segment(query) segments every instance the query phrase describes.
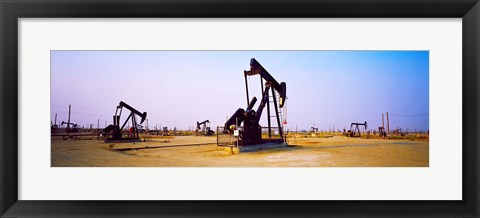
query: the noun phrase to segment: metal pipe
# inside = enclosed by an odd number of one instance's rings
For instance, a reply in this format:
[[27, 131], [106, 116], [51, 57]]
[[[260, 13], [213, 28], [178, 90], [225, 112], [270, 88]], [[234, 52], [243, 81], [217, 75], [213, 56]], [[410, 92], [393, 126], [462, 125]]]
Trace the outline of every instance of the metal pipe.
[[263, 109], [264, 108], [266, 103], [267, 103], [269, 99], [268, 98], [268, 92], [270, 87], [268, 86], [266, 86], [264, 91], [262, 100], [259, 106], [256, 111], [256, 120], [258, 121], [260, 120]]
[[122, 131], [127, 123], [131, 116], [133, 116], [133, 113], [130, 113], [129, 115], [120, 129], [120, 133]]
[[272, 93], [274, 106], [276, 115], [277, 123], [278, 125], [280, 138], [284, 139], [283, 138], [283, 132], [280, 120], [280, 117], [278, 115], [278, 110], [276, 98], [275, 94], [273, 89], [272, 88]]
[[70, 126], [70, 119], [71, 109], [71, 105], [69, 105], [69, 110], [68, 119], [67, 128], [67, 132], [70, 128], [69, 129]]
[[387, 134], [390, 134], [389, 121], [388, 111], [387, 113], [386, 111], [387, 125]]
[[255, 97], [253, 97], [251, 102], [249, 103], [247, 109], [246, 107], [246, 111], [252, 110], [252, 109], [255, 104], [257, 100], [257, 98]]
[[[269, 92], [268, 91], [264, 94], [266, 94], [268, 100], [266, 104], [267, 104], [267, 115], [268, 131], [268, 137], [270, 140], [272, 136], [271, 125], [271, 120], [270, 107], [270, 103]], [[272, 89], [272, 93], [274, 90], [275, 89]], [[258, 121], [260, 121], [259, 119]]]
[[382, 129], [384, 129], [384, 113], [382, 113]]
[[249, 97], [248, 84], [246, 71], [244, 71], [245, 84], [246, 88], [247, 103], [248, 106], [250, 99], [249, 101]]

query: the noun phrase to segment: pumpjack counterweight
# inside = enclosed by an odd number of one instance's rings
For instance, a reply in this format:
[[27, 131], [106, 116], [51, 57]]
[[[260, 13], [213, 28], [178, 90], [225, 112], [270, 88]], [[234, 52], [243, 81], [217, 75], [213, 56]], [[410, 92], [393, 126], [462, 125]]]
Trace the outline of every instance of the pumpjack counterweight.
[[[286, 94], [286, 83], [284, 82], [278, 83], [270, 73], [269, 74], [258, 61], [252, 58], [250, 62], [250, 70], [244, 72], [246, 90], [247, 100], [247, 105], [246, 109], [240, 108], [227, 120], [224, 126], [224, 134], [233, 134], [238, 129], [238, 137], [237, 142], [239, 146], [245, 146], [269, 143], [285, 143], [283, 132], [283, 127], [280, 118], [279, 108], [283, 108], [287, 97]], [[249, 100], [249, 91], [248, 89], [247, 76], [260, 75], [262, 87], [262, 96], [259, 105], [255, 111], [253, 108], [257, 101], [256, 96]], [[265, 106], [267, 106], [268, 118], [267, 116], [268, 125], [267, 129], [268, 135], [262, 137], [262, 127], [259, 123]], [[276, 117], [276, 121], [278, 130], [278, 137], [273, 137], [272, 131], [273, 129], [271, 125], [272, 122], [271, 117]], [[270, 116], [270, 109], [272, 106], [275, 110], [275, 116]], [[277, 94], [278, 96], [278, 105], [277, 102]], [[264, 80], [266, 84], [262, 84]]]

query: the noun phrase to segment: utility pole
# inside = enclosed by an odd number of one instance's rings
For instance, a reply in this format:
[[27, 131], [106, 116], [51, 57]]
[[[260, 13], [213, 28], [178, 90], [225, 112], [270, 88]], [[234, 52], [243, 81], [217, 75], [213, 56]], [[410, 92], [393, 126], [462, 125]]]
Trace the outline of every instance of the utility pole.
[[295, 143], [297, 143], [297, 137], [298, 131], [298, 127], [296, 124], [295, 135]]
[[382, 113], [382, 128], [384, 132], [384, 113]]
[[71, 109], [71, 105], [69, 105], [69, 111], [68, 118], [67, 129], [67, 133], [70, 127], [70, 119]]
[[389, 136], [390, 132], [389, 123], [389, 119], [388, 112], [386, 112], [387, 124], [387, 133]]

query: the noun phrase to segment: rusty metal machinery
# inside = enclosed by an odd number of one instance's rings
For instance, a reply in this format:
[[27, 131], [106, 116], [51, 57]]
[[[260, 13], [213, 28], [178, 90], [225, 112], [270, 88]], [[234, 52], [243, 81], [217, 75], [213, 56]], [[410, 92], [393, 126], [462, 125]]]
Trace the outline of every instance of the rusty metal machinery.
[[163, 133], [168, 134], [169, 133], [168, 128], [169, 127], [163, 127]]
[[[284, 143], [283, 127], [280, 121], [280, 117], [279, 108], [283, 108], [286, 98], [286, 82], [279, 83], [262, 67], [258, 61], [252, 58], [250, 62], [250, 70], [244, 72], [247, 101], [247, 105], [246, 109], [239, 108], [226, 122], [224, 126], [224, 134], [234, 134], [234, 130], [239, 130], [238, 140], [237, 141], [239, 146], [244, 146], [267, 143], [269, 142], [278, 143]], [[257, 101], [257, 97], [253, 97], [250, 102], [248, 89], [247, 76], [260, 75], [261, 81], [262, 95], [257, 111], [252, 109]], [[268, 123], [267, 130], [267, 137], [262, 137], [262, 128], [259, 124], [263, 110], [267, 105], [267, 119]], [[279, 137], [272, 137], [272, 123], [271, 118], [276, 116]], [[275, 116], [270, 116], [270, 107], [275, 108]], [[278, 104], [277, 103], [277, 94], [279, 95]], [[269, 101], [271, 97], [273, 101]], [[273, 106], [269, 105], [273, 102]], [[265, 85], [263, 82], [265, 79]]]
[[[352, 137], [361, 137], [361, 134], [359, 126], [364, 126], [364, 130], [368, 129], [367, 128], [367, 123], [366, 121], [363, 123], [351, 123], [351, 127], [349, 131], [349, 136]], [[355, 127], [355, 128], [352, 127], [356, 126]]]
[[[67, 126], [65, 130], [66, 133], [75, 133], [79, 132], [79, 129], [77, 124], [76, 123], [72, 123], [70, 122], [71, 110], [71, 105], [69, 105], [68, 120], [67, 122], [63, 121], [62, 121], [61, 125], [62, 127], [65, 123]], [[72, 128], [70, 127], [71, 125], [72, 127]]]
[[398, 136], [402, 136], [402, 137], [407, 135], [403, 132], [402, 133], [402, 129], [400, 128], [398, 128], [394, 130], [393, 129], [392, 133]]
[[[122, 101], [117, 106], [115, 114], [113, 117], [113, 123], [101, 131], [99, 135], [105, 136], [105, 142], [122, 142], [135, 141], [139, 141], [139, 124], [141, 124], [145, 121], [147, 114], [146, 112], [141, 113], [139, 111]], [[122, 112], [124, 108], [130, 111], [129, 115], [120, 127], [120, 119]], [[131, 122], [131, 126], [128, 130], [128, 136], [126, 137], [123, 136], [124, 129], [129, 120]], [[140, 123], [137, 123], [137, 119], [136, 116], [138, 116], [141, 118]]]
[[57, 124], [57, 114], [55, 114], [55, 119], [54, 124], [51, 120], [51, 133], [56, 133], [58, 130], [59, 126]]
[[198, 122], [197, 120], [197, 125], [196, 132], [198, 136], [198, 134], [210, 136], [214, 134], [215, 133], [210, 127], [210, 121], [208, 120], [206, 120], [202, 122]]
[[67, 125], [67, 128], [65, 129], [66, 133], [75, 133], [79, 132], [78, 124], [69, 122], [62, 121], [61, 126], [66, 125]]
[[385, 139], [387, 135], [387, 134], [384, 127], [378, 127], [378, 131], [379, 135]]
[[52, 120], [51, 122], [51, 133], [56, 133], [58, 129], [58, 125], [57, 124], [53, 124]]

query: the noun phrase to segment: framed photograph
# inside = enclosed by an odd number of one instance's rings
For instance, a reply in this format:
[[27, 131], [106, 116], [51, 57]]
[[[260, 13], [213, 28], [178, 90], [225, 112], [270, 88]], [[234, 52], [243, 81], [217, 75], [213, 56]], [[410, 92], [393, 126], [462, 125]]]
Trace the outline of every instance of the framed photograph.
[[477, 0], [455, 1], [432, 0], [398, 1], [228, 1], [76, 1], [20, 1], [1, 1], [1, 82], [0, 217], [73, 217], [218, 216], [222, 217], [299, 216], [443, 216], [478, 217], [478, 161], [479, 5]]

